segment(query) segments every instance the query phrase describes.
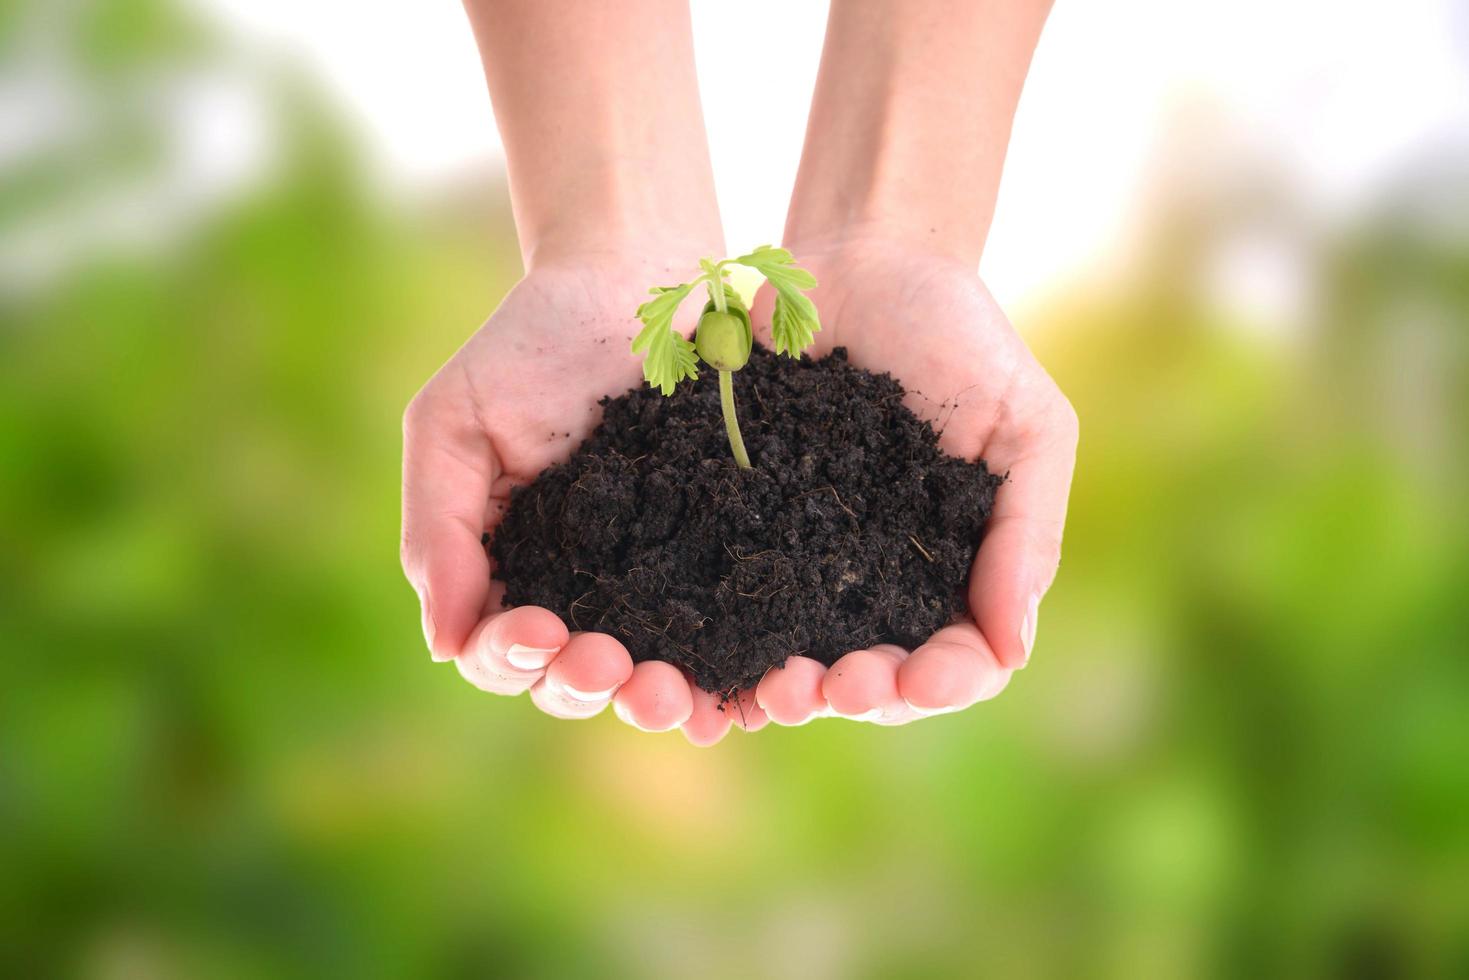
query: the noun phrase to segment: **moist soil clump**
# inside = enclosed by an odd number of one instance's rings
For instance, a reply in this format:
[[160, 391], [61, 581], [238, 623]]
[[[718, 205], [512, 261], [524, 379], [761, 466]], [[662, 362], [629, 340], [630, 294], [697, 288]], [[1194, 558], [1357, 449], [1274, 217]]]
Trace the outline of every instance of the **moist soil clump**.
[[732, 459], [721, 416], [716, 371], [666, 397], [646, 386], [603, 401], [604, 420], [568, 461], [548, 468], [531, 484], [514, 490], [508, 510], [489, 546], [508, 606], [532, 604], [552, 609], [573, 629], [606, 632], [624, 643], [635, 661], [662, 659], [688, 670], [701, 688], [727, 697], [758, 682], [767, 669], [798, 653], [829, 665], [848, 652], [885, 642], [913, 648], [964, 611], [967, 576], [1002, 477], [940, 451], [934, 429], [902, 405], [904, 390], [892, 377], [854, 368], [841, 347], [822, 360], [779, 358], [757, 345], [747, 366], [734, 375], [741, 427], [755, 468], [741, 471]]

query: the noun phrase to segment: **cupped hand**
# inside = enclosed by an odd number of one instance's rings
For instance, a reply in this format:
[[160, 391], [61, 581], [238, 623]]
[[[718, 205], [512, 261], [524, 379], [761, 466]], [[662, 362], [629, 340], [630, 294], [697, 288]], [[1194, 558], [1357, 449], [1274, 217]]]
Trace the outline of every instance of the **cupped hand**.
[[404, 418], [403, 514], [401, 552], [404, 571], [420, 597], [424, 635], [435, 661], [454, 660], [465, 679], [485, 691], [509, 695], [525, 693], [546, 713], [563, 718], [588, 718], [612, 704], [619, 717], [638, 728], [659, 732], [681, 726], [692, 741], [708, 745], [724, 735], [732, 717], [669, 663], [633, 663], [626, 648], [612, 636], [588, 632], [572, 634], [556, 614], [535, 606], [502, 609], [503, 586], [493, 580], [482, 536], [495, 530], [514, 486], [532, 481], [543, 468], [564, 459], [600, 420], [599, 400], [642, 383], [639, 361], [628, 352], [636, 310], [649, 284], [675, 280], [686, 271], [601, 255], [595, 259], [535, 269], [508, 294], [501, 306], [411, 401]]
[[[1009, 475], [1001, 487], [968, 583], [969, 614], [911, 652], [889, 644], [851, 652], [828, 668], [810, 658], [794, 657], [762, 679], [754, 700], [776, 724], [797, 724], [829, 714], [893, 725], [962, 708], [1000, 693], [1013, 671], [1026, 664], [1036, 637], [1038, 607], [1057, 570], [1078, 434], [1076, 413], [1009, 323], [973, 269], [947, 256], [915, 254], [910, 245], [880, 239], [809, 246], [787, 243], [799, 263], [813, 272], [820, 284], [811, 294], [823, 323], [810, 353], [817, 358], [843, 345], [856, 366], [893, 375], [907, 388], [907, 406], [939, 430], [941, 447], [955, 457], [986, 460], [992, 472]], [[767, 330], [773, 298], [767, 288], [758, 296], [751, 316]]]

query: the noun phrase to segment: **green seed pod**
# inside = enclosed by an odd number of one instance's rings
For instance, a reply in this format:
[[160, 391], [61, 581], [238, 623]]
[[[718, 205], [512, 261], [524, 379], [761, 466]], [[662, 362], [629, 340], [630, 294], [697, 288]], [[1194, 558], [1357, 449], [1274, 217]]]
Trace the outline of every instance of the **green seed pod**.
[[[731, 290], [726, 290], [726, 303], [727, 311], [741, 319], [745, 328], [747, 353], [753, 342], [753, 337], [749, 313], [736, 293]], [[704, 304], [702, 313], [707, 314], [716, 310], [715, 304], [710, 300]]]
[[747, 363], [752, 347], [752, 333], [747, 314], [740, 315], [744, 311], [732, 308], [730, 312], [721, 313], [716, 310], [708, 309], [700, 318], [695, 337], [696, 350], [701, 359], [717, 370], [726, 371], [737, 371]]

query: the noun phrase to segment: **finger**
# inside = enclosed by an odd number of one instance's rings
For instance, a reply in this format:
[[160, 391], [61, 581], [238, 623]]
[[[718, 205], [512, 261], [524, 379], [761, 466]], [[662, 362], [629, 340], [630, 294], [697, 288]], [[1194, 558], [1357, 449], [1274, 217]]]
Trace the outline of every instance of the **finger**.
[[818, 661], [804, 656], [793, 656], [788, 658], [783, 666], [770, 669], [756, 687], [756, 702], [776, 724], [791, 726], [802, 725], [820, 715], [828, 705], [821, 686], [828, 668]]
[[542, 678], [543, 670], [522, 670], [513, 666], [501, 655], [496, 655], [488, 641], [488, 635], [494, 620], [488, 620], [475, 630], [460, 656], [454, 658], [455, 665], [463, 678], [476, 687], [488, 693], [511, 696], [523, 693]]
[[699, 688], [689, 681], [692, 705], [690, 717], [682, 725], [683, 734], [692, 744], [702, 747], [711, 746], [721, 740], [730, 729], [732, 722], [731, 713], [721, 709], [719, 697]]
[[680, 726], [692, 716], [693, 701], [689, 683], [681, 672], [671, 664], [661, 661], [645, 661], [635, 665], [630, 679], [620, 687], [613, 699], [614, 713], [627, 724], [647, 732], [664, 732]]
[[1005, 687], [1012, 672], [1000, 666], [974, 623], [964, 623], [944, 628], [912, 653], [899, 667], [897, 677], [899, 693], [908, 706], [921, 716], [960, 710], [976, 702], [995, 696]]
[[488, 654], [499, 658], [509, 667], [523, 671], [542, 671], [569, 641], [569, 631], [561, 619], [552, 611], [536, 606], [522, 606], [507, 610], [493, 617], [484, 635]]
[[467, 401], [436, 395], [432, 383], [412, 401], [404, 418], [403, 499], [401, 558], [404, 571], [420, 598], [424, 635], [435, 661], [458, 657], [479, 620], [488, 595], [489, 565], [481, 540], [487, 525], [490, 488], [499, 471], [489, 439], [478, 424]]
[[610, 697], [589, 702], [585, 702], [570, 696], [561, 688], [552, 684], [547, 678], [543, 677], [529, 688], [531, 702], [543, 712], [556, 718], [568, 720], [581, 720], [593, 717], [601, 713], [610, 702]]
[[543, 671], [526, 672], [509, 669], [497, 669], [486, 663], [484, 659], [472, 653], [466, 653], [453, 661], [462, 677], [474, 686], [488, 693], [509, 696], [522, 694], [543, 677]]
[[969, 590], [970, 609], [990, 649], [1005, 668], [1022, 668], [1028, 661], [1035, 641], [1039, 603], [1054, 580], [1060, 559], [1062, 536], [1074, 464], [1077, 437], [1076, 416], [1059, 393], [1036, 427], [1022, 429], [1016, 437], [1023, 443], [1010, 466], [1007, 481], [999, 488], [990, 521], [971, 571]]
[[910, 713], [899, 692], [897, 674], [907, 656], [906, 652], [893, 645], [880, 645], [873, 648], [855, 651], [839, 659], [827, 673], [823, 685], [823, 692], [832, 709], [838, 716], [860, 721], [890, 721], [905, 720]]
[[566, 702], [566, 706], [578, 711], [588, 705], [605, 706], [620, 687], [633, 675], [633, 663], [625, 647], [613, 637], [605, 634], [586, 632], [573, 635], [545, 671], [545, 680], [549, 689], [543, 696], [547, 698], [555, 697]]
[[753, 733], [766, 726], [770, 719], [757, 702], [753, 688], [740, 692], [737, 696], [724, 703], [723, 710], [731, 719], [732, 725]]

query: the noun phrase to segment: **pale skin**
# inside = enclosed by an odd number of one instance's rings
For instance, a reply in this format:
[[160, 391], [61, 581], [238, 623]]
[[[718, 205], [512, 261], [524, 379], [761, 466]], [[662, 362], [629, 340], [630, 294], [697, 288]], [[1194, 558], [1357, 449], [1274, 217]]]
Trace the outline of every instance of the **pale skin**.
[[[666, 662], [633, 663], [625, 648], [609, 635], [569, 632], [556, 614], [532, 606], [503, 611], [479, 537], [494, 530], [510, 488], [564, 457], [598, 420], [597, 400], [639, 384], [641, 368], [625, 348], [637, 324], [631, 315], [651, 283], [684, 281], [699, 256], [725, 255], [697, 92], [687, 6], [682, 0], [648, 0], [605, 6], [555, 0], [467, 0], [505, 144], [526, 276], [482, 327], [415, 397], [405, 417], [403, 563], [422, 603], [425, 634], [435, 660], [454, 660], [465, 679], [492, 694], [528, 694], [537, 707], [562, 719], [592, 717], [611, 704], [622, 721], [651, 732], [680, 728], [694, 744], [713, 745], [734, 725], [799, 724], [830, 714], [891, 725], [962, 708], [996, 695], [1031, 655], [1040, 600], [1055, 577], [1076, 444], [1076, 415], [992, 300], [976, 272], [991, 217], [1013, 111], [1049, 3], [835, 0], [784, 243], [821, 283], [812, 295], [823, 321], [813, 356], [846, 345], [854, 364], [893, 373], [910, 390], [909, 406], [941, 428], [944, 449], [1009, 473], [970, 578], [971, 615], [911, 651], [888, 645], [849, 653], [830, 667], [796, 656], [726, 708]], [[769, 297], [760, 295], [752, 311], [757, 326], [769, 323]], [[691, 332], [697, 303], [679, 326]]]

